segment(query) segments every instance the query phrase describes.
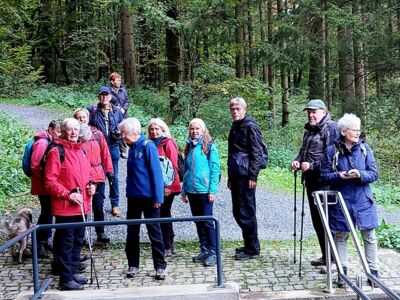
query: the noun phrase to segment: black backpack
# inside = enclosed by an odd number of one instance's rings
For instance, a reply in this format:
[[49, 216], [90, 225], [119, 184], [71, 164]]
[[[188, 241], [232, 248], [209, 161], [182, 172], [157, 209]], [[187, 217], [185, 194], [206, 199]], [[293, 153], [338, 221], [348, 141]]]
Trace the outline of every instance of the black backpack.
[[63, 146], [59, 144], [53, 143], [55, 142], [50, 142], [46, 149], [44, 154], [40, 162], [42, 177], [44, 180], [46, 161], [47, 163], [47, 156], [49, 152], [52, 148], [57, 147], [59, 152], [59, 156], [61, 164], [62, 164], [65, 158], [65, 151]]

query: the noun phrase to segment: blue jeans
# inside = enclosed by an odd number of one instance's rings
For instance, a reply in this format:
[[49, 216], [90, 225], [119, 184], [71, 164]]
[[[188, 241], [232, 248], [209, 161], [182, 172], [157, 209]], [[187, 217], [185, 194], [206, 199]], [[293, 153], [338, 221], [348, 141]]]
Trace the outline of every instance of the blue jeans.
[[[104, 221], [104, 209], [105, 189], [105, 183], [103, 182], [98, 182], [97, 185], [95, 194], [93, 195], [92, 202], [92, 206], [94, 218], [94, 221]], [[95, 230], [98, 236], [100, 233], [104, 233], [104, 226], [98, 226], [100, 227], [95, 227]]]
[[[202, 249], [206, 248], [207, 249], [216, 251], [216, 238], [214, 225], [212, 221], [202, 221], [200, 222], [195, 222], [198, 234], [200, 245]], [[208, 201], [208, 194], [193, 194], [187, 193], [191, 210], [193, 216], [213, 216], [213, 203]]]
[[[51, 210], [51, 197], [47, 195], [38, 195], [38, 196], [40, 203], [41, 209], [37, 224], [52, 224], [53, 222], [53, 218]], [[51, 229], [46, 229], [48, 230], [39, 230], [37, 233], [37, 238], [38, 242], [47, 242], [47, 241], [52, 235]]]
[[111, 144], [113, 145], [108, 145], [112, 161], [114, 172], [114, 179], [113, 183], [109, 185], [110, 191], [109, 196], [112, 208], [120, 206], [119, 205], [119, 171], [118, 164], [120, 156], [119, 144]]

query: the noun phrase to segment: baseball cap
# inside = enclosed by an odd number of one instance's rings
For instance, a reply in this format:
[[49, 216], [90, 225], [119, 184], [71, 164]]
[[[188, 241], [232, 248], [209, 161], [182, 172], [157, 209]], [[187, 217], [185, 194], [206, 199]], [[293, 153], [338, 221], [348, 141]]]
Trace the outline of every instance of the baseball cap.
[[322, 100], [318, 99], [313, 99], [309, 101], [306, 106], [303, 110], [303, 111], [309, 109], [319, 109], [326, 110], [326, 106], [324, 102]]
[[103, 94], [101, 93], [106, 93], [111, 94], [111, 89], [110, 91], [109, 87], [105, 86], [101, 86], [103, 87], [100, 87], [98, 91], [98, 95]]

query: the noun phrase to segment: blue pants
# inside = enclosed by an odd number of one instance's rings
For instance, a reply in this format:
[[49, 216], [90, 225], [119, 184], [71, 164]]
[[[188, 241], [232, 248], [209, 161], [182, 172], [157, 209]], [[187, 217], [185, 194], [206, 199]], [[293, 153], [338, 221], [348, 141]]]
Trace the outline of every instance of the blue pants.
[[[196, 222], [196, 226], [198, 234], [200, 244], [201, 248], [216, 251], [216, 238], [214, 225], [212, 221], [204, 221], [200, 222]], [[187, 193], [191, 210], [193, 216], [213, 216], [213, 203], [208, 201], [208, 194], [195, 194]]]
[[[94, 218], [94, 221], [104, 221], [104, 210], [105, 190], [105, 183], [103, 182], [98, 182], [97, 185], [95, 194], [93, 195], [92, 202], [92, 206]], [[99, 226], [101, 227], [95, 227], [96, 232], [97, 234], [104, 233], [104, 226]]]
[[[73, 280], [74, 270], [78, 269], [80, 262], [80, 253], [84, 238], [84, 226], [79, 228], [70, 228], [56, 229], [55, 236], [54, 234], [53, 249], [54, 255], [57, 259], [57, 266], [60, 272], [60, 283], [65, 283], [69, 281]], [[69, 223], [82, 222], [82, 216], [56, 216], [56, 224], [63, 223]]]
[[[53, 222], [53, 217], [51, 211], [51, 197], [47, 195], [38, 195], [38, 196], [40, 203], [41, 209], [37, 224], [52, 224]], [[52, 235], [51, 229], [46, 229], [48, 230], [39, 230], [37, 233], [37, 238], [38, 242], [47, 242], [47, 241]]]
[[233, 215], [237, 223], [241, 229], [245, 247], [249, 254], [260, 254], [260, 246], [258, 236], [258, 231], [256, 213], [256, 200], [255, 195], [256, 189], [249, 189], [248, 184], [249, 178], [242, 176], [238, 177], [234, 177], [230, 178], [231, 182], [231, 191], [233, 211]]
[[[141, 219], [143, 213], [145, 218], [160, 218], [160, 209], [153, 208], [153, 200], [150, 198], [132, 198], [128, 197], [128, 202], [127, 219]], [[155, 269], [166, 269], [166, 263], [164, 257], [164, 245], [159, 223], [155, 223], [146, 225], [152, 249], [153, 264]], [[128, 261], [128, 267], [139, 267], [140, 251], [140, 244], [139, 246], [140, 238], [139, 234], [140, 232], [140, 224], [136, 225], [129, 225], [127, 231], [126, 249], [125, 249]]]
[[110, 200], [112, 209], [114, 207], [118, 207], [119, 205], [119, 171], [118, 164], [120, 156], [119, 144], [111, 144], [113, 145], [108, 145], [112, 161], [114, 172], [114, 179], [113, 183], [109, 185], [110, 192], [109, 195]]

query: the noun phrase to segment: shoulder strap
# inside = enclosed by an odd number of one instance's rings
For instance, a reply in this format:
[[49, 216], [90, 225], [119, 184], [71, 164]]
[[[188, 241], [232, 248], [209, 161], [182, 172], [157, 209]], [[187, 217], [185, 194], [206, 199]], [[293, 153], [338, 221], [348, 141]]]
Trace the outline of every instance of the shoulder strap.
[[337, 170], [337, 168], [339, 156], [340, 152], [335, 143], [334, 147], [334, 151], [335, 149], [334, 155], [332, 159], [332, 169], [335, 173]]
[[213, 142], [214, 141], [209, 141], [207, 144], [207, 158], [209, 161], [211, 153], [211, 149]]
[[366, 147], [364, 143], [361, 143], [360, 146], [362, 153], [364, 156], [365, 157], [367, 157], [367, 151]]

